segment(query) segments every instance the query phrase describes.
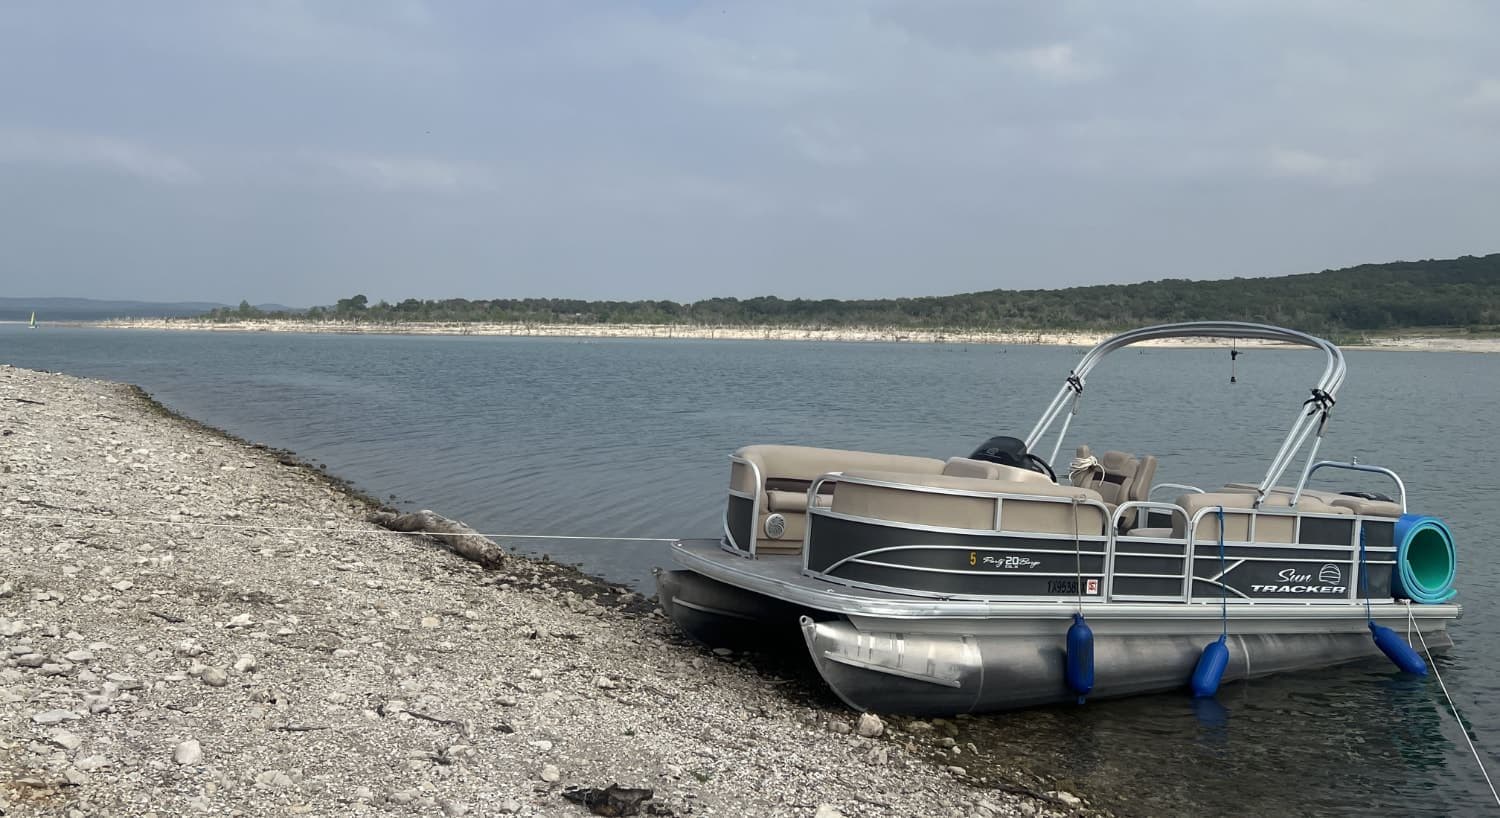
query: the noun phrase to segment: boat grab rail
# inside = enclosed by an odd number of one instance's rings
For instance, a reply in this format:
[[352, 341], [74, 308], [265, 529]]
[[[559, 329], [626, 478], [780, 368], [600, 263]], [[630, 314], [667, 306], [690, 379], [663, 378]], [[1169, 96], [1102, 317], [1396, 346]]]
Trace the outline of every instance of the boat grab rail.
[[[1187, 512], [1180, 506], [1170, 502], [1148, 501], [1128, 501], [1118, 505], [1111, 519], [1111, 529], [1117, 531], [1121, 519], [1132, 510], [1139, 509], [1166, 512], [1183, 518], [1186, 524]], [[1131, 536], [1130, 532], [1125, 532], [1122, 536]]]
[[[1098, 500], [998, 491], [987, 491], [922, 485], [848, 475], [843, 472], [828, 472], [813, 480], [808, 490], [808, 516], [833, 515], [832, 509], [816, 506], [813, 501], [826, 482], [845, 483], [931, 494], [996, 500], [993, 531], [1001, 531], [1004, 504], [1006, 500], [1047, 502], [1095, 509], [1104, 523], [1099, 532], [1080, 534], [1089, 538], [1101, 537], [1110, 538], [1109, 520], [1111, 513], [1107, 505]], [[804, 570], [810, 570], [812, 526], [808, 525], [804, 534], [802, 554]], [[902, 521], [843, 514], [841, 516], [887, 525], [904, 525]]]
[[741, 548], [734, 538], [733, 532], [729, 521], [729, 505], [726, 501], [723, 517], [723, 526], [727, 545], [725, 549], [743, 557], [751, 559], [755, 558], [758, 533], [761, 499], [765, 492], [765, 483], [759, 467], [751, 460], [732, 454], [728, 456], [732, 464], [746, 465], [752, 472], [755, 491], [747, 498], [745, 493], [736, 490], [731, 483], [729, 495], [750, 499], [752, 503], [749, 532], [750, 540], [747, 548]]
[[[843, 472], [831, 472], [820, 476], [812, 483], [808, 491], [809, 501], [809, 512], [827, 511], [829, 509], [814, 508], [811, 499], [818, 494], [823, 483], [831, 481], [933, 494], [974, 497], [984, 499], [994, 499], [1003, 504], [1004, 500], [1035, 501], [1089, 507], [1098, 511], [1102, 520], [1109, 520], [1111, 513], [1108, 506], [1102, 501], [1078, 497], [1031, 494], [1020, 491], [965, 489], [935, 486], [848, 475]], [[1084, 536], [1105, 536], [1109, 531], [1105, 528], [1097, 533], [1085, 533]], [[1024, 486], [1028, 484], [1018, 482], [1013, 485]], [[997, 530], [999, 518], [997, 509]]]
[[1169, 488], [1174, 489], [1188, 493], [1196, 493], [1200, 494], [1207, 493], [1204, 489], [1192, 485], [1177, 483], [1166, 482], [1153, 485], [1148, 493], [1148, 497], [1156, 494], [1159, 489]]
[[[1351, 541], [1348, 545], [1340, 544], [1332, 547], [1339, 549], [1348, 549], [1351, 560], [1357, 560], [1363, 519], [1356, 515], [1301, 511], [1293, 507], [1283, 508], [1209, 506], [1196, 511], [1188, 521], [1185, 533], [1187, 560], [1183, 601], [1189, 603], [1193, 601], [1192, 591], [1196, 550], [1200, 544], [1197, 539], [1197, 528], [1205, 517], [1216, 517], [1221, 511], [1226, 515], [1248, 515], [1246, 538], [1231, 540], [1219, 532], [1224, 542], [1232, 545], [1247, 544], [1263, 546], [1282, 546], [1291, 549], [1308, 547], [1300, 542], [1281, 543], [1260, 542], [1255, 539], [1257, 519], [1264, 516], [1293, 518], [1295, 526], [1300, 528], [1301, 520], [1309, 518], [1338, 520], [1351, 522]], [[1351, 582], [1345, 596], [1326, 602], [1346, 602], [1357, 599], [1358, 583]]]
[[1329, 468], [1360, 472], [1381, 474], [1390, 478], [1396, 485], [1398, 492], [1398, 501], [1402, 515], [1407, 513], [1407, 495], [1404, 482], [1395, 471], [1385, 467], [1361, 464], [1354, 462], [1328, 461], [1318, 461], [1309, 467], [1293, 493], [1291, 505], [1295, 507], [1303, 492], [1310, 477], [1317, 471], [1324, 468]]

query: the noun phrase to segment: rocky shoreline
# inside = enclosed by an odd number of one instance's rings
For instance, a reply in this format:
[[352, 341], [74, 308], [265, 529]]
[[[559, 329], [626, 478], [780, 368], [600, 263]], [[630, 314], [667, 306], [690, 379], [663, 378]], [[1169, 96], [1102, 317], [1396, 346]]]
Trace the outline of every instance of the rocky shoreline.
[[753, 659], [688, 643], [639, 595], [560, 565], [510, 554], [499, 569], [483, 570], [422, 538], [385, 531], [363, 520], [373, 503], [285, 454], [246, 443], [169, 414], [130, 386], [0, 366], [0, 816], [583, 815], [610, 783], [653, 791], [627, 808], [645, 815], [796, 816], [931, 816], [1064, 815], [1089, 811], [1075, 797], [1018, 774], [1006, 782], [970, 775], [962, 766], [979, 751], [966, 740], [964, 722], [859, 716], [804, 690], [797, 678]]
[[[330, 334], [457, 335], [608, 339], [663, 339], [918, 343], [1092, 347], [1113, 333], [1063, 330], [1013, 331], [916, 329], [885, 327], [851, 327], [829, 328], [772, 326], [730, 327], [681, 325], [617, 324], [428, 323], [420, 322], [384, 323], [332, 320], [269, 319], [236, 321], [210, 321], [193, 318], [162, 319], [126, 318], [79, 325], [112, 328], [218, 332], [277, 332]], [[1342, 344], [1342, 348], [1405, 351], [1500, 352], [1500, 338], [1453, 335], [1369, 337], [1356, 344]], [[1211, 339], [1167, 339], [1143, 342], [1140, 346], [1180, 348], [1217, 348], [1225, 344]], [[1271, 342], [1240, 340], [1239, 346], [1293, 348]]]

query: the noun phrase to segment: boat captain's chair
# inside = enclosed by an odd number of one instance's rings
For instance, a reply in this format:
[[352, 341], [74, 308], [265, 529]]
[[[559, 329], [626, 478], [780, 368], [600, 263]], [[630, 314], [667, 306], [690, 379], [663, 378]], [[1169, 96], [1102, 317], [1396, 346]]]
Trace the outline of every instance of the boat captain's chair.
[[[1095, 458], [1086, 444], [1077, 448], [1074, 460], [1070, 466], [1070, 478], [1072, 485], [1097, 491], [1111, 509], [1126, 501], [1144, 501], [1148, 499], [1157, 466], [1157, 457], [1149, 455], [1138, 456], [1120, 451], [1107, 451]], [[1132, 510], [1121, 517], [1120, 531], [1128, 531], [1136, 526], [1138, 510]]]

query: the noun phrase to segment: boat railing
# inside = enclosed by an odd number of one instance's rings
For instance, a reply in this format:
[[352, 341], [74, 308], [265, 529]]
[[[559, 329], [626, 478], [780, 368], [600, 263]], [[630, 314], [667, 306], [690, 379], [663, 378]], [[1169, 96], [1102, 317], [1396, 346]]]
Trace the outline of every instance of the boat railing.
[[734, 527], [731, 523], [729, 507], [726, 503], [723, 519], [723, 529], [725, 533], [725, 549], [747, 558], [755, 558], [758, 534], [761, 500], [765, 490], [765, 483], [759, 467], [752, 460], [731, 454], [732, 471], [735, 466], [742, 466], [751, 470], [753, 491], [749, 492], [738, 490], [732, 479], [728, 495], [749, 500], [751, 505], [747, 536], [748, 542], [740, 543], [735, 536]]
[[1396, 485], [1398, 492], [1398, 501], [1402, 514], [1407, 513], [1407, 495], [1404, 482], [1397, 473], [1388, 468], [1351, 462], [1331, 461], [1318, 461], [1308, 468], [1294, 491], [1291, 502], [1294, 507], [1306, 488], [1306, 484], [1314, 473], [1325, 468], [1380, 474], [1389, 477]]
[[1199, 487], [1186, 484], [1167, 482], [1154, 484], [1149, 490], [1148, 497], [1153, 496], [1161, 489], [1173, 489], [1185, 493], [1196, 493], [1200, 494], [1207, 493], [1205, 490]]
[[[968, 534], [1012, 535], [1042, 539], [1054, 539], [1076, 549], [1078, 542], [1104, 547], [1103, 555], [1107, 566], [1109, 544], [1112, 540], [1109, 525], [1111, 514], [1109, 507], [1101, 501], [1084, 498], [1026, 493], [1024, 483], [1016, 483], [1017, 491], [980, 490], [927, 485], [832, 472], [824, 474], [813, 480], [808, 490], [809, 504], [807, 512], [810, 518], [819, 517], [885, 526], [895, 525], [914, 530]], [[961, 528], [853, 514], [814, 504], [811, 499], [821, 494], [823, 485], [830, 482], [940, 496], [970, 497], [995, 502], [989, 529]], [[1052, 531], [1011, 530], [1006, 528], [1005, 507], [1007, 503], [1048, 504], [1072, 508], [1075, 521], [1080, 510], [1086, 508], [1096, 513], [1100, 522], [1097, 528], [1091, 526], [1078, 530]], [[809, 524], [804, 535], [802, 553], [803, 571], [806, 575], [857, 587], [875, 587], [833, 576], [827, 572], [833, 565], [814, 567], [813, 525]], [[932, 546], [966, 553], [977, 549], [972, 545]], [[849, 563], [852, 558], [843, 558], [837, 564]], [[882, 587], [877, 590], [900, 590]], [[1102, 601], [1105, 597], [1101, 594], [1096, 601]], [[987, 573], [976, 569], [975, 574]]]
[[[1314, 600], [1296, 599], [1298, 604], [1343, 604], [1359, 599], [1360, 543], [1361, 533], [1368, 520], [1359, 515], [1301, 511], [1296, 508], [1243, 508], [1210, 506], [1198, 510], [1188, 521], [1185, 537], [1187, 558], [1182, 598], [1184, 602], [1218, 602], [1218, 599], [1200, 599], [1194, 596], [1194, 581], [1203, 581], [1220, 588], [1234, 597], [1228, 601], [1253, 603], [1257, 600], [1218, 579], [1246, 562], [1273, 562], [1278, 565], [1336, 566], [1345, 588], [1338, 596]], [[1249, 547], [1271, 550], [1265, 555], [1237, 555], [1232, 558], [1217, 556], [1213, 558], [1226, 564], [1220, 573], [1207, 578], [1194, 576], [1198, 547], [1206, 545], [1237, 549]], [[1227, 517], [1244, 517], [1246, 527], [1244, 536], [1230, 536], [1221, 528], [1212, 536], [1212, 542], [1200, 542], [1198, 533], [1205, 520], [1212, 519], [1216, 523], [1221, 512]], [[1263, 518], [1291, 519], [1292, 531], [1288, 542], [1257, 540], [1257, 529]], [[1306, 536], [1305, 527], [1309, 520], [1325, 520], [1347, 525], [1348, 535], [1335, 543], [1325, 536]], [[1326, 556], [1287, 556], [1276, 552], [1283, 550], [1325, 554]], [[1369, 561], [1384, 563], [1384, 553], [1394, 548], [1371, 548], [1379, 556]]]

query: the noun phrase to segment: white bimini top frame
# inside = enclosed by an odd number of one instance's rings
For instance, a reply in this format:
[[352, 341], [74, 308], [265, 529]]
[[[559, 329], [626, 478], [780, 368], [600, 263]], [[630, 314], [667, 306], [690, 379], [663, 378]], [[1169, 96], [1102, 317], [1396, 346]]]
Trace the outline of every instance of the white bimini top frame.
[[1270, 325], [1240, 322], [1185, 322], [1146, 327], [1119, 334], [1103, 341], [1090, 350], [1070, 373], [1061, 389], [1025, 440], [1028, 449], [1033, 449], [1049, 431], [1059, 415], [1065, 416], [1049, 461], [1055, 461], [1083, 390], [1086, 377], [1106, 355], [1124, 347], [1147, 341], [1178, 338], [1252, 339], [1321, 349], [1326, 355], [1326, 364], [1321, 376], [1311, 390], [1311, 397], [1302, 404], [1287, 436], [1257, 488], [1257, 506], [1282, 476], [1312, 435], [1316, 434], [1306, 463], [1313, 464], [1323, 430], [1346, 374], [1345, 360], [1339, 348], [1327, 340], [1304, 333]]

